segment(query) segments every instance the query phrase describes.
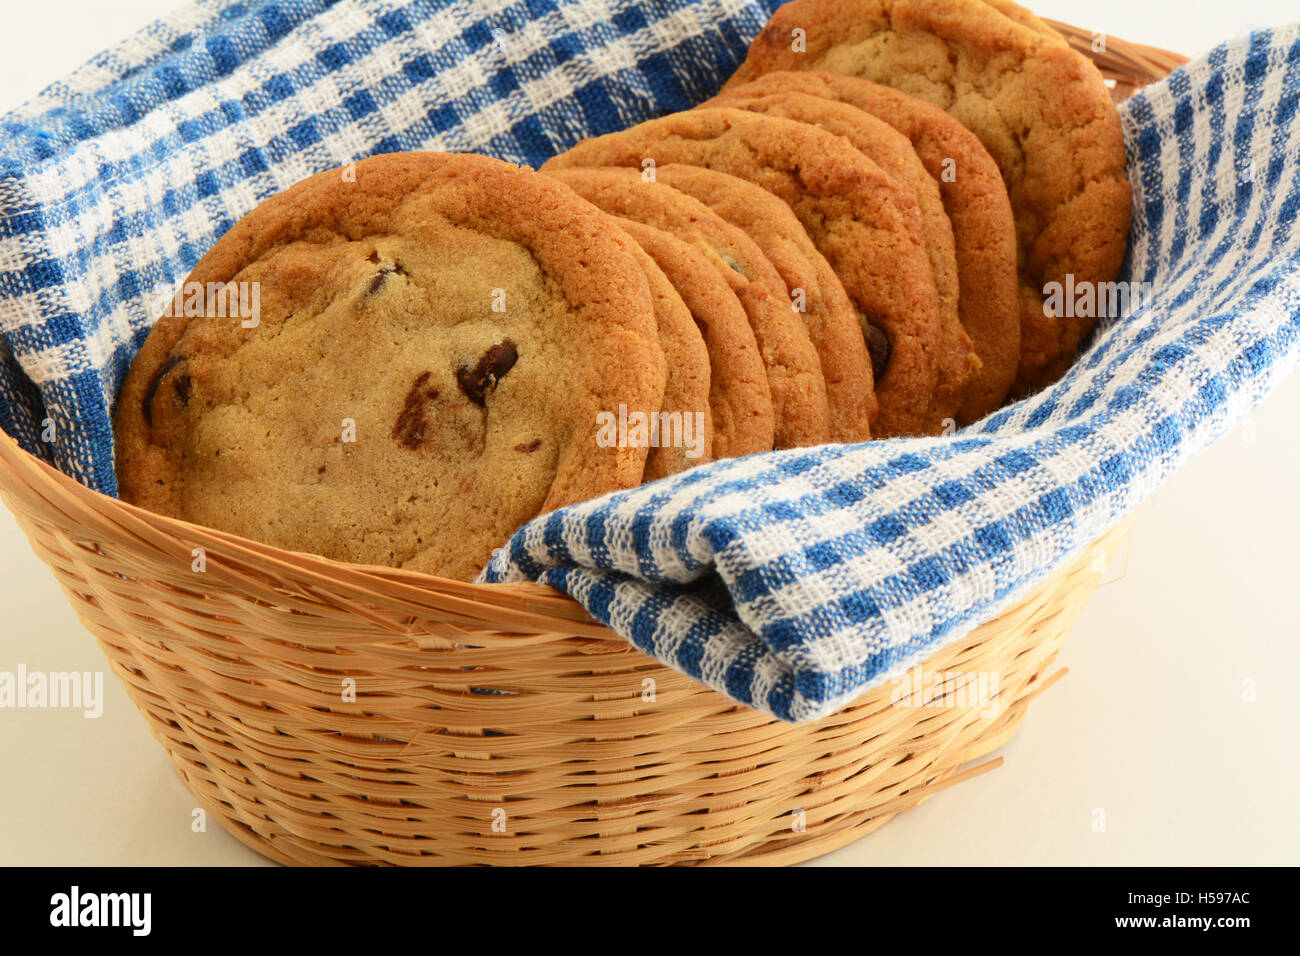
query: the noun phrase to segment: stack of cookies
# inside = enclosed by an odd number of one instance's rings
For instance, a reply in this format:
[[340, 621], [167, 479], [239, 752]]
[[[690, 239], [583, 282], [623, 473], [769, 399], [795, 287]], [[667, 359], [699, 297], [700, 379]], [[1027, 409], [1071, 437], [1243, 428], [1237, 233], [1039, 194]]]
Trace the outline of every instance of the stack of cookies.
[[1006, 0], [795, 0], [777, 11], [722, 94], [694, 109], [583, 142], [533, 172], [474, 155], [390, 154], [315, 176], [268, 200], [243, 219], [202, 259], [132, 365], [115, 416], [121, 495], [152, 510], [328, 557], [471, 578], [515, 529], [537, 514], [720, 458], [834, 442], [947, 433], [1053, 381], [1068, 367], [1094, 319], [1052, 314], [1043, 301], [1052, 283], [1099, 284], [1114, 280], [1126, 250], [1130, 200], [1119, 120], [1100, 73], [1045, 23]]

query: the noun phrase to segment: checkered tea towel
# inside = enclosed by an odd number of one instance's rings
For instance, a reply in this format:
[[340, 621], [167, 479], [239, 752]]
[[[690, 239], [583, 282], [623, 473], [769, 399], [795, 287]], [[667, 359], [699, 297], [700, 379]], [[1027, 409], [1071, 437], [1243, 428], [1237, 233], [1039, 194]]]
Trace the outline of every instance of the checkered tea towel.
[[[1280, 27], [1226, 45], [1123, 106], [1136, 216], [1125, 279], [1150, 284], [1135, 313], [1101, 325], [1069, 375], [1049, 390], [949, 437], [776, 453], [717, 464], [539, 519], [520, 531], [484, 573], [487, 580], [539, 579], [572, 595], [637, 646], [739, 700], [790, 721], [831, 713], [867, 686], [916, 662], [1012, 602], [1140, 502], [1184, 460], [1245, 414], [1296, 362], [1300, 303], [1295, 220], [1299, 207], [1300, 29]], [[490, 0], [217, 2], [189, 6], [102, 55], [0, 121], [0, 425], [24, 446], [93, 488], [112, 494], [112, 398], [158, 310], [204, 251], [255, 203], [309, 174], [374, 153], [408, 149], [475, 150], [534, 165], [581, 138], [692, 105], [716, 92], [778, 0]]]

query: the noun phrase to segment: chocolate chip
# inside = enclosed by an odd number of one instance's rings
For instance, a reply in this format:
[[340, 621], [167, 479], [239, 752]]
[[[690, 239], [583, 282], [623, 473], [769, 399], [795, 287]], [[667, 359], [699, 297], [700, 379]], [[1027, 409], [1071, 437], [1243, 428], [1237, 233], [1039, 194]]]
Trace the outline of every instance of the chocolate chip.
[[[163, 378], [185, 360], [184, 356], [172, 355], [163, 363], [155, 373], [143, 398], [143, 413], [148, 427], [153, 427], [153, 419], [152, 406]], [[186, 376], [185, 381], [183, 401], [188, 402], [189, 386], [189, 380]], [[180, 387], [178, 382], [178, 392]]]
[[183, 375], [177, 378], [174, 386], [176, 394], [182, 405], [186, 406], [188, 405], [192, 384], [191, 378], [187, 375]]
[[886, 333], [877, 326], [867, 322], [862, 323], [866, 346], [869, 353], [872, 365], [874, 378], [878, 386], [881, 379], [886, 373], [892, 352], [892, 345]]
[[416, 449], [424, 444], [427, 436], [428, 423], [425, 415], [427, 402], [437, 397], [437, 390], [427, 388], [432, 372], [426, 371], [418, 376], [409, 390], [404, 403], [404, 407], [397, 420], [391, 433], [392, 437], [407, 448]]
[[518, 358], [517, 349], [513, 342], [507, 340], [490, 347], [483, 355], [472, 369], [462, 366], [457, 371], [457, 380], [460, 388], [469, 400], [484, 408], [486, 395], [489, 388], [495, 389], [500, 379], [512, 369]]
[[[374, 295], [386, 284], [389, 277], [393, 275], [407, 275], [405, 270], [399, 263], [385, 263], [373, 277], [367, 290], [367, 295]], [[377, 261], [377, 258], [372, 258], [372, 261]]]
[[520, 443], [513, 447], [515, 451], [523, 453], [532, 453], [538, 450], [542, 444], [542, 440], [538, 438], [529, 443]]

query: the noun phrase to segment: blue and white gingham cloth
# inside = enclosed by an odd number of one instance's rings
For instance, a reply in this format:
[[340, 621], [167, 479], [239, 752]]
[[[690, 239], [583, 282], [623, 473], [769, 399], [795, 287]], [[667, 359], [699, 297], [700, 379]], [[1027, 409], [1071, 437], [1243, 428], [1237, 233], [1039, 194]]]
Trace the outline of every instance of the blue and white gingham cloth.
[[[1122, 106], [1136, 208], [1125, 279], [1150, 282], [1155, 296], [1129, 319], [1103, 323], [1070, 373], [1053, 387], [951, 437], [781, 452], [719, 463], [540, 518], [519, 532], [484, 573], [487, 580], [538, 579], [566, 592], [645, 651], [746, 703], [789, 721], [822, 717], [1008, 606], [1137, 505], [1183, 462], [1242, 417], [1295, 365], [1300, 348], [1300, 121], [1300, 28], [1286, 26], [1228, 43]], [[113, 494], [111, 402], [158, 309], [205, 250], [255, 203], [311, 173], [374, 153], [408, 149], [475, 150], [535, 165], [581, 138], [689, 106], [711, 95], [734, 68], [777, 0], [431, 0], [424, 2], [218, 2], [188, 7], [115, 47], [0, 122], [0, 425], [29, 449], [91, 487]]]

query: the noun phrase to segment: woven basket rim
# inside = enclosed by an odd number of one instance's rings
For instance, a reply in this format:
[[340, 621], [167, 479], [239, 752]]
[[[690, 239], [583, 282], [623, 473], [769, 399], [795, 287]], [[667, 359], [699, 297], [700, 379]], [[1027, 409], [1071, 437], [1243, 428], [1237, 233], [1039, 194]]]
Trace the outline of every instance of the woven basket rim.
[[1063, 35], [1070, 46], [1090, 59], [1106, 78], [1131, 84], [1136, 88], [1164, 78], [1176, 69], [1188, 63], [1191, 59], [1183, 54], [1158, 47], [1134, 42], [1110, 35], [1105, 36], [1105, 50], [1099, 51], [1093, 48], [1094, 37], [1099, 35], [1094, 31], [1057, 20], [1044, 18], [1044, 22]]
[[[558, 624], [574, 635], [608, 638], [612, 631], [594, 620], [579, 602], [549, 587], [533, 582], [487, 583], [466, 582], [420, 571], [341, 561], [306, 552], [293, 551], [148, 510], [90, 488], [20, 447], [15, 439], [0, 428], [0, 487], [43, 486], [83, 519], [82, 523], [93, 528], [98, 517], [116, 523], [116, 529], [133, 528], [142, 538], [166, 536], [191, 546], [220, 551], [225, 558], [238, 557], [250, 567], [290, 570], [356, 594], [370, 593], [390, 604], [408, 605], [413, 611], [427, 608], [432, 598], [440, 610], [458, 610], [472, 619], [500, 623], [502, 611], [509, 613], [511, 626], [553, 628]], [[1163, 77], [1188, 62], [1187, 56], [1107, 35], [1104, 52], [1093, 50], [1093, 31], [1055, 20], [1043, 19], [1075, 49], [1087, 56], [1113, 85], [1117, 101], [1124, 99], [1133, 91]]]
[[368, 593], [386, 604], [406, 605], [414, 612], [430, 609], [432, 601], [440, 611], [459, 610], [469, 619], [502, 624], [501, 613], [513, 611], [509, 625], [532, 629], [563, 629], [578, 636], [607, 637], [613, 632], [593, 619], [578, 602], [556, 590], [534, 582], [478, 584], [405, 569], [344, 562], [306, 552], [296, 552], [144, 509], [86, 486], [21, 448], [13, 438], [0, 429], [0, 486], [12, 492], [26, 485], [42, 489], [41, 497], [54, 498], [64, 505], [72, 519], [92, 529], [103, 521], [113, 524], [114, 538], [125, 528], [155, 540], [167, 538], [186, 547], [173, 549], [189, 563], [192, 547], [222, 556], [222, 567], [229, 567], [234, 560], [275, 573], [289, 571], [358, 596]]

